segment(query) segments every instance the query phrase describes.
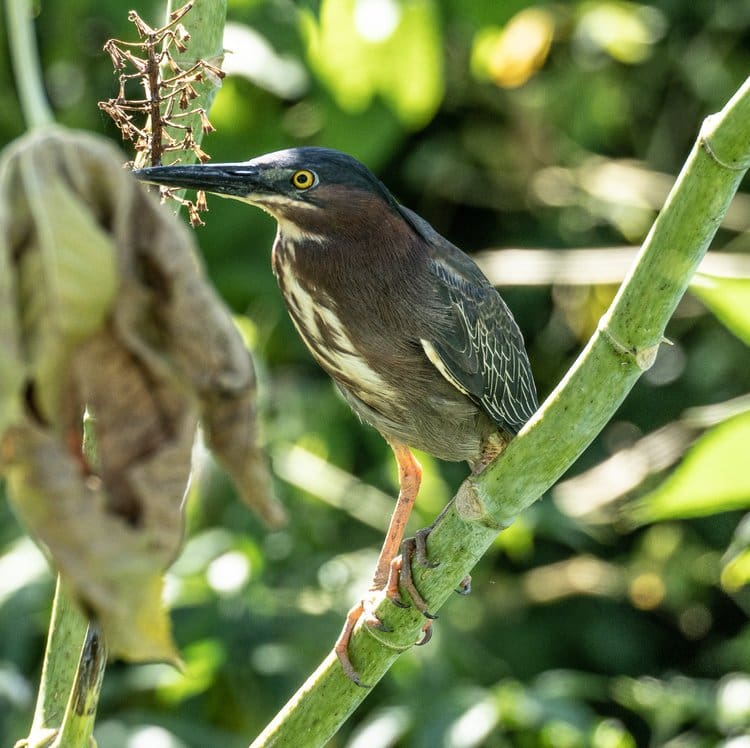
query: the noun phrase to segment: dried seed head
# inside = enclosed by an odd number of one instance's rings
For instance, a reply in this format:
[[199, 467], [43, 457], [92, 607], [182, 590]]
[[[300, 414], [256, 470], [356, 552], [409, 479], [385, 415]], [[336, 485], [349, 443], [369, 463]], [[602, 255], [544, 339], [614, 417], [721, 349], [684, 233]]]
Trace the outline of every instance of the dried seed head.
[[202, 70], [203, 74], [208, 81], [217, 88], [222, 85], [222, 81], [226, 74], [219, 68], [204, 62], [202, 66]]
[[198, 144], [194, 142], [192, 146], [192, 149], [198, 159], [202, 164], [210, 160], [210, 156], [206, 152], [202, 150]]
[[175, 28], [174, 37], [175, 44], [180, 52], [185, 52], [191, 37], [186, 28], [181, 23]]
[[152, 28], [142, 20], [136, 11], [132, 10], [128, 14], [128, 20], [134, 24], [139, 35], [142, 38], [153, 36], [156, 34], [156, 30]]
[[189, 107], [190, 99], [186, 87], [180, 89], [179, 103], [179, 107], [181, 110], [185, 110]]
[[193, 137], [191, 128], [187, 127], [181, 145], [181, 150], [191, 150], [195, 143]]
[[205, 111], [206, 110], [201, 108], [198, 111], [200, 117], [202, 130], [204, 134], [207, 134], [215, 131], [215, 127], [211, 124]]
[[[210, 157], [198, 144], [194, 135], [197, 120], [200, 121], [201, 135], [215, 131], [203, 107], [190, 108], [199, 95], [196, 85], [207, 81], [218, 88], [225, 73], [214, 63], [218, 60], [212, 57], [211, 62], [202, 59], [184, 68], [175, 61], [170, 51], [172, 47], [184, 53], [191, 36], [181, 21], [195, 3], [191, 0], [171, 14], [169, 22], [161, 28], [152, 28], [133, 10], [127, 16], [135, 26], [141, 42], [108, 41], [104, 47], [111, 57], [114, 68], [120, 71], [118, 98], [99, 103], [100, 108], [110, 116], [121, 132], [123, 139], [133, 141], [137, 165], [159, 165], [165, 152], [192, 151], [192, 156], [204, 164]], [[204, 192], [199, 194], [195, 204], [178, 197], [173, 191], [162, 190], [161, 195], [174, 200], [187, 207], [192, 225], [203, 225], [197, 213], [208, 208]], [[127, 88], [129, 80], [137, 80], [145, 95], [139, 99], [128, 98]], [[146, 122], [139, 128], [140, 116]], [[174, 135], [184, 130], [183, 136]], [[126, 72], [129, 67], [136, 72]]]
[[192, 9], [194, 2], [191, 0], [185, 4], [185, 5], [170, 13], [170, 24], [172, 24], [179, 20], [183, 17]]
[[[120, 128], [123, 140], [132, 140], [136, 134], [135, 128], [131, 124], [131, 123], [123, 118], [120, 122]], [[138, 144], [136, 144], [136, 148], [138, 148]]]
[[103, 49], [105, 51], [109, 54], [112, 60], [113, 67], [117, 70], [122, 70], [125, 66], [125, 61], [126, 59], [122, 51], [118, 46], [116, 40], [110, 39], [104, 44]]
[[195, 204], [190, 201], [187, 201], [187, 206], [189, 217], [190, 223], [192, 227], [200, 226], [204, 226], [205, 222], [201, 218], [198, 209]]
[[164, 55], [164, 59], [171, 72], [176, 73], [181, 72], [181, 69], [177, 63], [173, 59], [169, 52], [165, 50]]

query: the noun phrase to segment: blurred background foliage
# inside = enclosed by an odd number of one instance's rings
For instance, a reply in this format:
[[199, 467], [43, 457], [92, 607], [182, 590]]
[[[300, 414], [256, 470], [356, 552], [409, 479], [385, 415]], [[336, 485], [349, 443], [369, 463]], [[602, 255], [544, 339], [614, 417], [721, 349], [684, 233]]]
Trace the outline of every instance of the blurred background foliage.
[[[547, 3], [441, 0], [229, 0], [227, 77], [210, 114], [219, 131], [203, 142], [215, 161], [230, 161], [297, 144], [322, 144], [351, 152], [375, 170], [400, 199], [467, 251], [477, 252], [512, 308], [525, 334], [541, 397], [550, 393], [591, 333], [661, 205], [706, 116], [719, 109], [750, 72], [750, 3], [580, 1]], [[714, 263], [681, 304], [667, 331], [670, 341], [608, 426], [564, 479], [502, 535], [475, 571], [473, 595], [447, 603], [429, 646], [406, 653], [331, 744], [338, 746], [555, 746], [717, 746], [750, 746], [750, 519], [743, 514], [750, 506], [750, 279], [750, 196], [740, 193], [710, 253]], [[103, 748], [245, 747], [329, 650], [348, 608], [368, 581], [395, 491], [395, 466], [383, 439], [357, 421], [300, 343], [284, 310], [269, 267], [274, 222], [260, 212], [214, 198], [198, 236], [210, 275], [231, 307], [260, 367], [264, 435], [281, 495], [293, 519], [286, 529], [268, 534], [236, 499], [227, 481], [204, 456], [187, 505], [187, 546], [168, 576], [168, 597], [186, 669], [113, 664], [106, 675], [96, 734]], [[36, 5], [36, 29], [47, 91], [60, 123], [120, 137], [95, 104], [113, 95], [117, 83], [102, 45], [109, 37], [134, 38], [126, 19], [132, 0], [72, 0]], [[0, 739], [5, 746], [27, 733], [41, 662], [54, 579], [2, 501], [0, 512]], [[467, 468], [422, 457], [426, 478], [411, 529], [430, 522], [465, 476]], [[0, 36], [0, 139], [4, 144], [24, 131], [3, 32]], [[163, 17], [163, 4], [144, 0], [136, 10], [153, 25]]]

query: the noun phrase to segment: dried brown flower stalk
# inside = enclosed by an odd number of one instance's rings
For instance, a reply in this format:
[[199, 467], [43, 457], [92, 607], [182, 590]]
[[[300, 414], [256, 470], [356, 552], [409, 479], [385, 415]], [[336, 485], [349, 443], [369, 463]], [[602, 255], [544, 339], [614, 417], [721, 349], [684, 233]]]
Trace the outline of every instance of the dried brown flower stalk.
[[[158, 28], [152, 28], [134, 11], [129, 11], [128, 18], [135, 26], [140, 40], [133, 43], [110, 38], [103, 47], [111, 57], [115, 71], [119, 71], [119, 91], [117, 97], [99, 103], [99, 108], [109, 115], [121, 132], [123, 139], [133, 141], [136, 154], [133, 164], [139, 166], [161, 164], [163, 153], [184, 151], [191, 152], [202, 163], [210, 159], [195, 137], [190, 119], [198, 114], [202, 135], [215, 131], [204, 108], [190, 106], [199, 95], [195, 85], [207, 80], [219, 85], [225, 73], [202, 58], [185, 70], [176, 62], [171, 52], [173, 48], [181, 53], [186, 50], [190, 35], [181, 21], [194, 5], [192, 0], [170, 14], [168, 24]], [[175, 189], [161, 188], [161, 197], [174, 199], [188, 210], [191, 225], [204, 225], [199, 213], [207, 209], [205, 195], [199, 194], [195, 202], [180, 197]], [[143, 98], [129, 98], [125, 90], [130, 81], [138, 81], [143, 91]]]

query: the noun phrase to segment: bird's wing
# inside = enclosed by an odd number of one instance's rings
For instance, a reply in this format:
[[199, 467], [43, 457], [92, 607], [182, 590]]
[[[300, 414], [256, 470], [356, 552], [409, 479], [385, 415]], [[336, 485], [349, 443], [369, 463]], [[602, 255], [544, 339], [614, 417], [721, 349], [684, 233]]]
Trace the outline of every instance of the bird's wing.
[[432, 329], [422, 343], [426, 355], [446, 379], [480, 406], [503, 430], [516, 434], [537, 408], [536, 391], [521, 332], [501, 297], [472, 260], [438, 233], [423, 219], [408, 209], [399, 206], [404, 217], [425, 240], [431, 251], [429, 268], [439, 300], [449, 312], [445, 324]]

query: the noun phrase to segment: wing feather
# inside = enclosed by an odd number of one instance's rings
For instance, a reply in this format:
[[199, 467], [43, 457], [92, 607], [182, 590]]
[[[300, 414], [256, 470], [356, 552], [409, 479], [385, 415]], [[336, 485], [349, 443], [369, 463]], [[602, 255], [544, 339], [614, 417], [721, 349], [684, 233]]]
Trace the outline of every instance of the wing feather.
[[537, 409], [536, 390], [522, 335], [510, 311], [498, 293], [471, 259], [434, 230], [429, 224], [412, 211], [399, 206], [404, 217], [426, 241], [430, 248], [429, 268], [437, 298], [447, 311], [444, 324], [433, 329], [422, 342], [426, 355], [449, 382], [474, 400], [495, 422], [499, 427], [512, 434], [516, 434]]

